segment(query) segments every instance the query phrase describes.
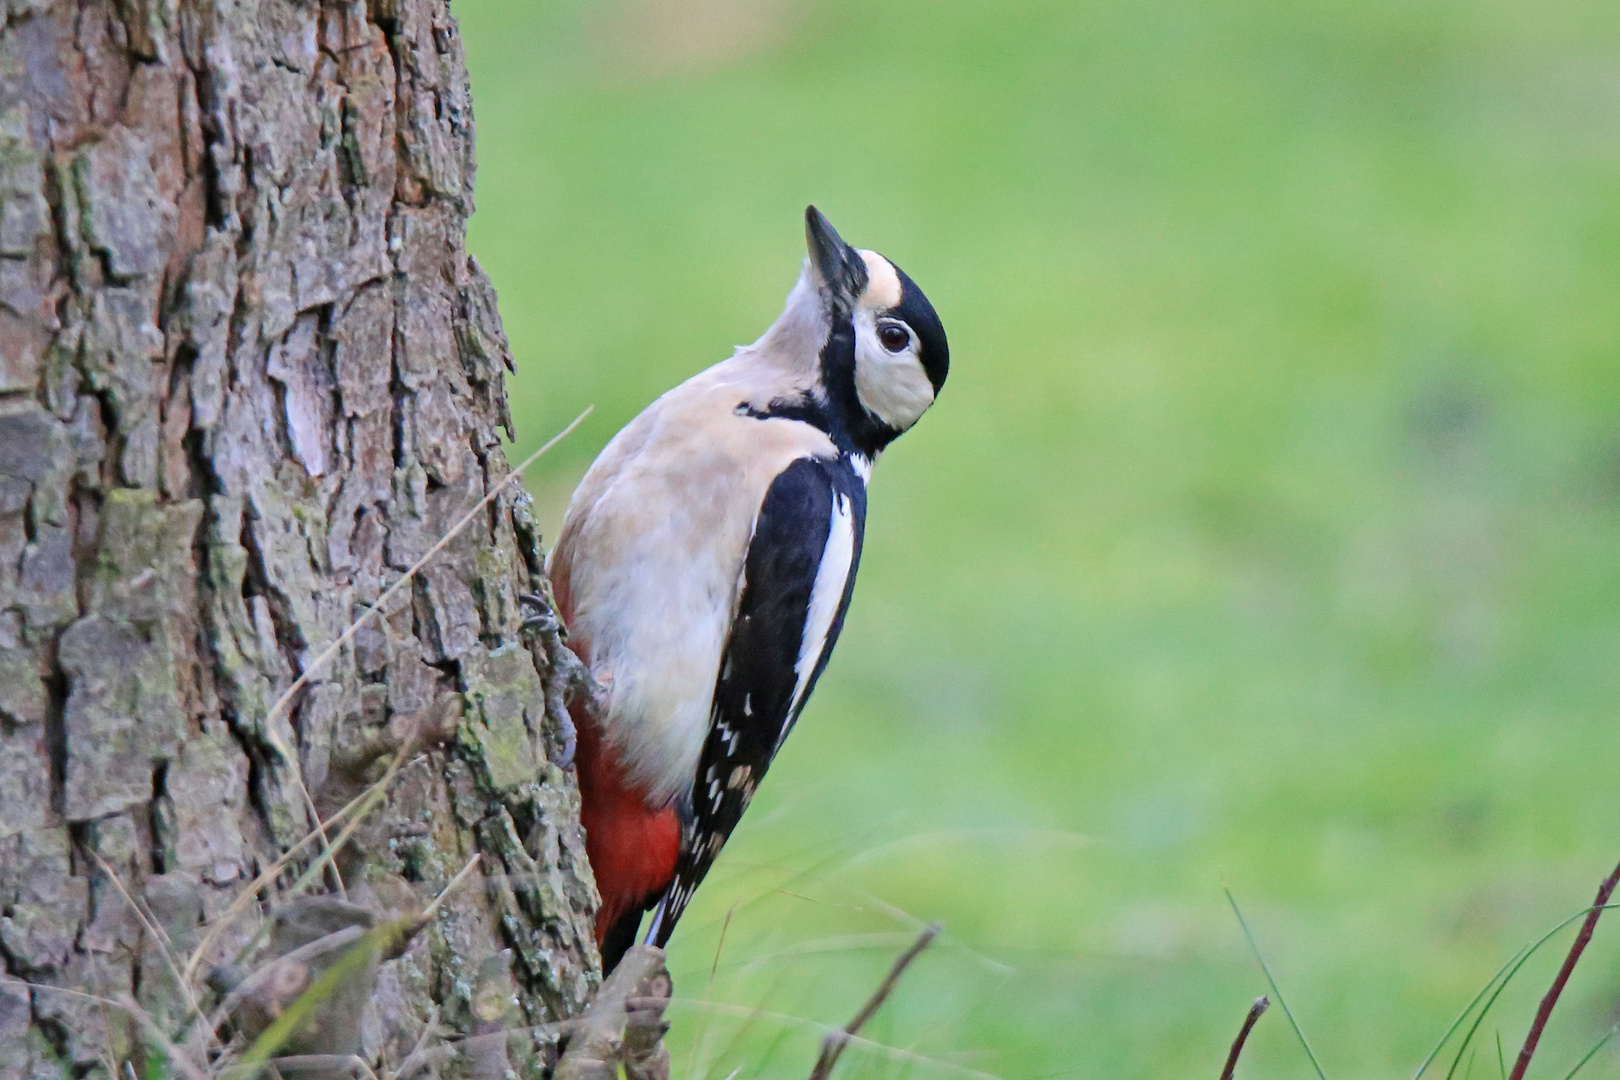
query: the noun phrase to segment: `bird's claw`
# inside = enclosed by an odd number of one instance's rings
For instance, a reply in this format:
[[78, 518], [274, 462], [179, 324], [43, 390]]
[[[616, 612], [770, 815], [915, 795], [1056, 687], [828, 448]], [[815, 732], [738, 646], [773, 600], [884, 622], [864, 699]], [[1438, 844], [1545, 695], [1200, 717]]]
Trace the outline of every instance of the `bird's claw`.
[[[519, 603], [524, 612], [521, 624], [522, 633], [532, 636], [558, 635], [545, 643], [548, 657], [566, 690], [576, 692], [583, 686], [588, 689], [594, 686], [589, 673], [571, 650], [563, 644], [565, 631], [548, 598], [537, 591], [518, 595]], [[566, 769], [573, 765], [577, 748], [577, 729], [562, 696], [550, 711], [554, 711], [562, 746], [554, 762], [559, 768]]]
[[577, 747], [577, 729], [568, 710], [564, 709], [558, 718], [558, 726], [563, 745], [554, 763], [561, 769], [566, 770], [574, 764]]
[[525, 593], [519, 595], [520, 608], [525, 609], [521, 623], [521, 631], [531, 634], [543, 634], [561, 630], [560, 622], [547, 599], [539, 593]]

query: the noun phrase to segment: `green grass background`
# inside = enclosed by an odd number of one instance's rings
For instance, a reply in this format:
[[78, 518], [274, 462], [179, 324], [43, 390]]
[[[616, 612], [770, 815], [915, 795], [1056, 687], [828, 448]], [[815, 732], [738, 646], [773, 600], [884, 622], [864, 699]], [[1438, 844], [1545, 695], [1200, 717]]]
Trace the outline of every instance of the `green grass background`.
[[[1409, 1075], [1449, 1020], [1510, 952], [1583, 904], [1620, 853], [1620, 11], [1614, 0], [1037, 0], [614, 0], [457, 0], [475, 88], [480, 168], [471, 246], [493, 277], [521, 371], [511, 386], [522, 454], [593, 402], [596, 414], [532, 476], [549, 532], [593, 452], [653, 397], [768, 326], [799, 269], [802, 206], [814, 200], [852, 242], [888, 253], [929, 291], [952, 337], [953, 372], [938, 405], [878, 466], [860, 589], [828, 677], [674, 943], [676, 1075], [803, 1077], [822, 1025], [847, 1020], [922, 919], [948, 929], [903, 986], [846, 1064], [846, 1077], [1214, 1077], [1249, 1000], [1266, 988], [1221, 892], [1230, 884], [1332, 1080]], [[1558, 1012], [1535, 1075], [1560, 1076], [1620, 1013], [1620, 927], [1603, 927]], [[1549, 954], [1485, 1023], [1474, 1077], [1497, 1076], [1496, 1031], [1510, 1060], [1558, 956]], [[1279, 1009], [1262, 1020], [1241, 1076], [1312, 1076]], [[1620, 1075], [1620, 1055], [1603, 1052], [1588, 1075]]]

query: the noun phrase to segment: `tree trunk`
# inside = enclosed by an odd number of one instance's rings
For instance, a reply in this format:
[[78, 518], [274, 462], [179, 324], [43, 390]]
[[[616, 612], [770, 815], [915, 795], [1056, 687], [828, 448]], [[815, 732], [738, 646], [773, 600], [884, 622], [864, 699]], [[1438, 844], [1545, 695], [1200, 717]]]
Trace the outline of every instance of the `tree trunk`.
[[[452, 1035], [437, 1071], [528, 1075], [556, 1039], [532, 1028], [579, 1011], [597, 979], [590, 920], [595, 903], [571, 775], [560, 768], [560, 645], [521, 639], [519, 593], [544, 588], [535, 526], [520, 486], [512, 483], [328, 662], [310, 671], [322, 653], [508, 472], [496, 428], [510, 424], [502, 381], [509, 357], [490, 284], [463, 246], [473, 180], [473, 126], [461, 42], [444, 0], [0, 0], [0, 683], [0, 1077], [112, 1074], [185, 1028], [192, 994], [205, 1008], [265, 955], [299, 944], [298, 924], [328, 912], [291, 899], [311, 884], [381, 918], [414, 916], [478, 853], [480, 862], [398, 957], [366, 972], [358, 1020], [324, 1006], [325, 1022], [349, 1026], [368, 1061], [398, 1064], [422, 1038]], [[231, 903], [332, 813], [386, 774], [399, 765], [333, 865], [319, 866], [326, 841], [308, 842], [234, 914]], [[275, 702], [306, 671], [310, 682], [279, 711]]]

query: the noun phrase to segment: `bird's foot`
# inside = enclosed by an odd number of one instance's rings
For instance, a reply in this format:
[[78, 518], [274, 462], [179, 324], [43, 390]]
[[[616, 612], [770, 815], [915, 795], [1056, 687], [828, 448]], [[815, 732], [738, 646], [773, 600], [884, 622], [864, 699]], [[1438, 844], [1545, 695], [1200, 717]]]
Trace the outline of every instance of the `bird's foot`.
[[577, 728], [568, 710], [564, 709], [557, 718], [558, 732], [562, 740], [562, 746], [554, 763], [561, 769], [566, 770], [574, 764], [577, 747]]
[[561, 631], [561, 624], [551, 605], [545, 596], [539, 593], [525, 593], [519, 595], [518, 599], [524, 614], [520, 625], [522, 632], [529, 634], [543, 634]]
[[565, 770], [573, 765], [577, 748], [577, 730], [566, 704], [570, 692], [576, 693], [583, 684], [588, 696], [595, 683], [584, 665], [564, 643], [566, 631], [547, 597], [538, 592], [521, 594], [517, 597], [524, 612], [520, 631], [527, 636], [541, 638], [553, 672], [547, 678], [548, 711], [556, 718], [557, 734], [563, 744], [553, 762]]

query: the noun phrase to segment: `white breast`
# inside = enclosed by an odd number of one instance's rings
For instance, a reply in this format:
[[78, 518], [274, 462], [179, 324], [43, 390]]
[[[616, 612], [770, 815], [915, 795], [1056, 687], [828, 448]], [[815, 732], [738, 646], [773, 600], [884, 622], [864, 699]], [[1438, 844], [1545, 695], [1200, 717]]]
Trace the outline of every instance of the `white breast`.
[[759, 396], [747, 366], [732, 360], [710, 369], [660, 398], [615, 438], [586, 476], [571, 505], [552, 561], [563, 564], [571, 601], [570, 633], [588, 652], [593, 673], [607, 690], [605, 732], [636, 781], [659, 803], [681, 796], [695, 774], [707, 733], [718, 670], [740, 592], [743, 566], [755, 519], [769, 484], [793, 459], [836, 453], [828, 437], [805, 423], [736, 415], [737, 403]]

